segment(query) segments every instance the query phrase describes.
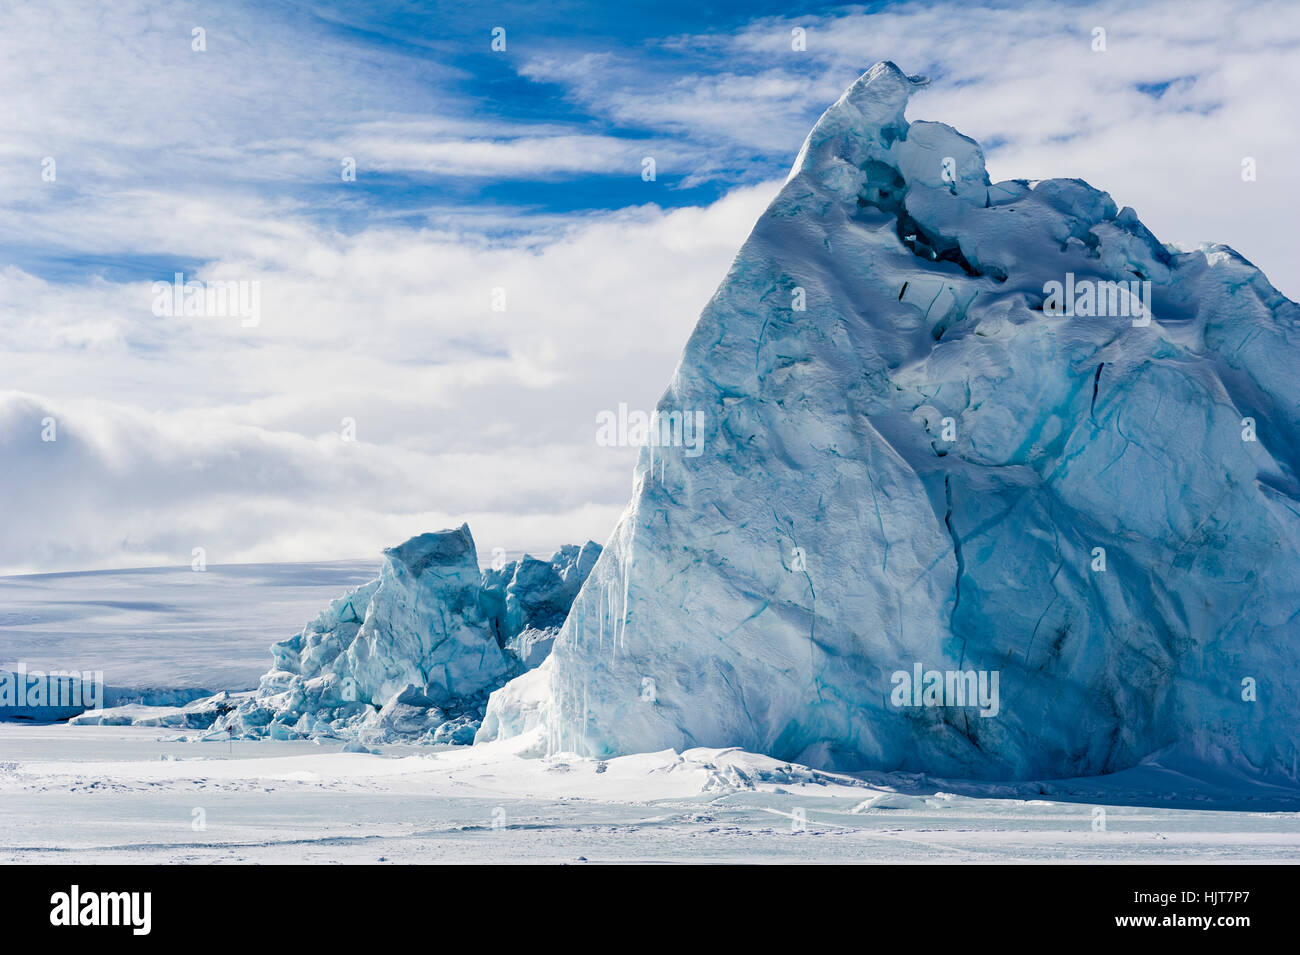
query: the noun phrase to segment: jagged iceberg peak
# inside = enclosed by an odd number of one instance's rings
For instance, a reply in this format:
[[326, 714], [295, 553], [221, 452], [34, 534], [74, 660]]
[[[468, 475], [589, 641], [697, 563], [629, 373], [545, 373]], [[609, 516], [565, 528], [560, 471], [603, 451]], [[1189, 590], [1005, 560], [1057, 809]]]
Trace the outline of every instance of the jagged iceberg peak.
[[802, 172], [826, 172], [840, 169], [845, 164], [860, 167], [864, 162], [881, 159], [892, 143], [905, 136], [909, 124], [903, 116], [913, 91], [929, 84], [925, 77], [906, 75], [891, 61], [876, 64], [845, 91], [837, 102], [828, 108], [812, 129], [802, 145], [790, 174], [790, 179]]
[[908, 96], [921, 84], [890, 64], [877, 64], [825, 113], [808, 138], [788, 182], [760, 219], [701, 317], [658, 409], [704, 421], [703, 445], [665, 440], [642, 450], [629, 506], [579, 594], [546, 662], [491, 695], [480, 740], [541, 729], [546, 748], [593, 755], [731, 745], [822, 767], [900, 769], [983, 777], [1073, 776], [1115, 770], [1171, 745], [1295, 778], [1300, 675], [1300, 483], [1300, 310], [1239, 255], [1219, 245], [1182, 253], [1162, 246], [1133, 213], [1081, 180], [989, 182], [979, 145], [942, 123], [904, 120]]
[[459, 528], [418, 535], [397, 546], [384, 549], [383, 553], [387, 568], [396, 573], [401, 569], [417, 579], [431, 568], [436, 568], [439, 574], [446, 572], [471, 579], [475, 586], [478, 582], [478, 564], [475, 546], [467, 524], [462, 524]]

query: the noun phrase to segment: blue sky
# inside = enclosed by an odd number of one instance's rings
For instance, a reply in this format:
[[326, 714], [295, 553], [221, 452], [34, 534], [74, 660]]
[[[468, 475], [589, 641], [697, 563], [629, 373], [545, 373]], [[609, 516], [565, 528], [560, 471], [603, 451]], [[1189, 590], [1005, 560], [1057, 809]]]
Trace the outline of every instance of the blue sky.
[[[52, 154], [93, 142], [96, 156], [63, 155], [64, 187], [41, 203], [72, 216], [100, 190], [128, 191], [135, 184], [181, 189], [234, 191], [287, 203], [321, 227], [354, 234], [379, 220], [411, 228], [495, 206], [497, 218], [482, 217], [483, 230], [497, 234], [531, 228], [517, 217], [568, 216], [653, 202], [663, 208], [710, 203], [734, 187], [780, 176], [824, 104], [813, 96], [759, 124], [760, 136], [638, 110], [636, 101], [721, 75], [758, 75], [768, 64], [738, 62], [716, 40], [764, 15], [791, 16], [819, 5], [759, 4], [646, 4], [640, 9], [599, 4], [362, 4], [150, 5], [148, 30], [121, 36], [153, 77], [114, 76], [126, 97], [149, 90], [131, 124], [146, 134], [137, 145], [111, 141], [118, 127], [55, 132], [45, 143]], [[73, 241], [33, 243], [31, 233], [14, 228], [0, 248], [5, 260], [40, 276], [66, 280], [99, 273], [114, 280], [162, 277], [201, 262], [160, 249], [80, 250]], [[346, 190], [339, 187], [339, 157], [328, 153], [327, 144], [358, 155], [358, 180]], [[787, 81], [825, 68], [815, 58], [790, 58]], [[644, 156], [656, 158], [656, 180], [651, 189], [640, 175]], [[193, 26], [205, 30], [205, 52], [190, 49]], [[492, 50], [493, 30], [505, 29], [505, 50]], [[454, 152], [473, 146], [481, 152], [460, 162]], [[841, 86], [859, 71], [843, 70]], [[689, 39], [703, 25], [704, 42]]]
[[[1300, 15], [1289, 3], [1171, 2], [1076, 4], [900, 3], [846, 6], [758, 3], [552, 4], [55, 2], [0, 3], [0, 457], [0, 487], [12, 516], [0, 543], [0, 572], [187, 563], [193, 546], [205, 546], [213, 563], [366, 556], [411, 534], [469, 520], [481, 548], [540, 549], [608, 533], [627, 498], [634, 450], [595, 445], [595, 416], [606, 409], [654, 406], [699, 312], [787, 171], [808, 128], [848, 84], [880, 58], [932, 78], [907, 115], [946, 122], [982, 143], [993, 178], [1082, 177], [1130, 206], [1164, 242], [1232, 244], [1293, 298], [1300, 294], [1294, 90], [1300, 87]], [[158, 317], [151, 284], [179, 271], [193, 280], [259, 282], [261, 322]], [[56, 445], [38, 439], [47, 416], [61, 424]], [[1257, 161], [1257, 180], [1241, 180], [1243, 157]], [[343, 419], [356, 421], [356, 442], [340, 440]], [[490, 49], [496, 26], [506, 28], [505, 52]], [[344, 157], [356, 160], [356, 181], [340, 177]], [[507, 311], [490, 307], [495, 289], [507, 292]], [[642, 180], [643, 158], [655, 159], [655, 181]], [[192, 50], [194, 28], [205, 30], [206, 50]], [[806, 49], [791, 48], [794, 29], [805, 30]]]

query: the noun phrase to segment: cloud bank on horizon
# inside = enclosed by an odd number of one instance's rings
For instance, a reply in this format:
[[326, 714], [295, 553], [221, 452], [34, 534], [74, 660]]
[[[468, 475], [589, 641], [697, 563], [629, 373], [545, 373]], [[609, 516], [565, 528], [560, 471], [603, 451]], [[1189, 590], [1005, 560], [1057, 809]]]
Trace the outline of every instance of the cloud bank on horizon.
[[[627, 500], [635, 449], [598, 444], [596, 415], [620, 407], [653, 409], [697, 317], [818, 116], [866, 67], [883, 58], [933, 78], [907, 115], [949, 123], [982, 143], [993, 178], [1081, 177], [1136, 210], [1164, 242], [1231, 244], [1295, 299], [1300, 241], [1289, 220], [1300, 194], [1289, 164], [1299, 137], [1292, 93], [1300, 84], [1300, 12], [1282, 3], [1108, 3], [1074, 7], [912, 3], [843, 7], [724, 3], [706, 23], [690, 5], [659, 4], [639, 14], [576, 3], [549, 14], [515, 3], [468, 11], [455, 4], [230, 5], [133, 2], [102, 9], [67, 1], [40, 7], [0, 2], [0, 88], [8, 120], [0, 136], [0, 485], [7, 512], [0, 573], [188, 563], [199, 545], [212, 563], [362, 557], [419, 532], [469, 521], [482, 552], [605, 538]], [[213, 288], [228, 282], [257, 313], [167, 314], [154, 287], [179, 274]]]

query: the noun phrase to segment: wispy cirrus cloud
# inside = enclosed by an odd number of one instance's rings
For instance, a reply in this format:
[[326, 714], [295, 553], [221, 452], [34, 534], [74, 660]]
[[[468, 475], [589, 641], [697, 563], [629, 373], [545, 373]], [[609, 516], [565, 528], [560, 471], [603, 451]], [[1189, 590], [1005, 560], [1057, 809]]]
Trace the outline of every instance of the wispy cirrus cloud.
[[[1300, 130], [1291, 92], [1300, 85], [1300, 16], [1289, 3], [1216, 0], [1193, 4], [1158, 0], [1146, 3], [1025, 4], [905, 3], [812, 12], [798, 9], [756, 19], [736, 30], [698, 31], [663, 37], [646, 50], [571, 56], [538, 54], [520, 68], [537, 81], [559, 83], [582, 106], [615, 122], [675, 131], [687, 139], [717, 142], [711, 171], [741, 177], [770, 175], [786, 164], [816, 116], [871, 64], [886, 58], [933, 81], [909, 106], [909, 117], [944, 121], [984, 144], [993, 178], [1082, 177], [1129, 206], [1165, 241], [1228, 243], [1263, 268], [1284, 291], [1300, 296], [1294, 268], [1300, 245], [1284, 211], [1300, 204], [1300, 183], [1287, 171]], [[1258, 179], [1242, 182], [1242, 160], [1255, 159]], [[794, 49], [794, 30], [803, 30], [802, 49]]]

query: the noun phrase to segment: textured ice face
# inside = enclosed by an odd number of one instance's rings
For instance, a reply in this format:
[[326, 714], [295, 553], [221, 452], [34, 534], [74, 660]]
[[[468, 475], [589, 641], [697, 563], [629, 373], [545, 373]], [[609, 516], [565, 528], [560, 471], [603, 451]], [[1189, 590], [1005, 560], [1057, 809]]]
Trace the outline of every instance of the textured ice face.
[[600, 546], [590, 541], [580, 548], [574, 545], [564, 545], [547, 562], [527, 555], [517, 561], [511, 561], [499, 569], [490, 569], [484, 572], [480, 601], [504, 644], [523, 631], [556, 631], [561, 626], [582, 583], [593, 567], [601, 551]]
[[471, 742], [489, 692], [545, 657], [573, 599], [600, 552], [599, 545], [565, 546], [548, 562], [527, 557], [494, 570], [481, 571], [468, 525], [456, 529], [420, 535], [385, 551], [380, 577], [335, 600], [297, 635], [273, 646], [274, 668], [263, 676], [258, 694], [216, 720], [216, 731], [289, 738], [296, 736], [358, 736], [364, 742], [396, 741]]
[[[659, 410], [705, 413], [704, 454], [687, 457], [680, 448], [643, 449], [631, 503], [578, 597], [546, 663], [493, 694], [479, 740], [544, 728], [549, 748], [597, 756], [695, 746], [736, 746], [820, 767], [898, 769], [1001, 778], [1105, 773], [1172, 744], [1294, 778], [1300, 659], [1300, 442], [1300, 311], [1243, 258], [1221, 246], [1180, 254], [1163, 247], [1128, 210], [1080, 180], [989, 183], [979, 145], [946, 126], [902, 118], [916, 80], [879, 63], [826, 112], [809, 136], [786, 186], [762, 217], [701, 317]], [[997, 713], [953, 701], [968, 676], [998, 679]], [[1069, 314], [1045, 305], [1052, 281], [1071, 290]], [[1131, 288], [1152, 314], [1120, 312], [1121, 292]]]

